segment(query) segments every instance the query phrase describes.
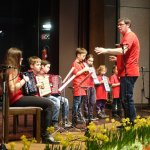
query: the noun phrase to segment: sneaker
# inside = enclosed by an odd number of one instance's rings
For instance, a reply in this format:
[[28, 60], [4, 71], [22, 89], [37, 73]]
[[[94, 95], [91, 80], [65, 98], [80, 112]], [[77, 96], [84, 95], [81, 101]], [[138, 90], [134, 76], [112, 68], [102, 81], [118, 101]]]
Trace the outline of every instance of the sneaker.
[[96, 117], [91, 116], [90, 119], [91, 121], [95, 121], [99, 119]]
[[71, 123], [67, 123], [63, 124], [64, 128], [68, 128], [72, 127]]
[[110, 117], [104, 113], [100, 113], [96, 116], [100, 119], [104, 119]]
[[44, 137], [42, 137], [42, 143], [56, 144], [60, 144], [60, 142], [59, 141], [55, 141], [52, 135], [49, 134]]

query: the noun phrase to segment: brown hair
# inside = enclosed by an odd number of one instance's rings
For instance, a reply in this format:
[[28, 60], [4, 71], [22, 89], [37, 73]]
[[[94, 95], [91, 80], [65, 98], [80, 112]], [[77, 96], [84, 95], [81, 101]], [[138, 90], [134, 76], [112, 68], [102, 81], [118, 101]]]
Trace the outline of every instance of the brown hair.
[[113, 65], [112, 69], [112, 73], [114, 73], [114, 69], [118, 66], [117, 65]]
[[119, 23], [123, 21], [124, 21], [125, 24], [129, 25], [130, 28], [131, 26], [131, 20], [127, 18], [120, 18], [119, 20], [118, 18], [118, 23]]
[[93, 58], [94, 60], [94, 56], [92, 54], [88, 54], [86, 57], [86, 60], [90, 59], [88, 58]]
[[41, 65], [46, 66], [48, 64], [52, 65], [51, 64], [48, 60], [42, 60], [41, 63]]
[[76, 51], [76, 56], [79, 54], [87, 54], [87, 50], [84, 48], [77, 48]]
[[9, 48], [6, 54], [4, 62], [5, 65], [9, 65], [13, 66], [17, 68], [20, 68], [20, 63], [22, 56], [22, 51], [20, 49], [13, 47], [11, 48]]

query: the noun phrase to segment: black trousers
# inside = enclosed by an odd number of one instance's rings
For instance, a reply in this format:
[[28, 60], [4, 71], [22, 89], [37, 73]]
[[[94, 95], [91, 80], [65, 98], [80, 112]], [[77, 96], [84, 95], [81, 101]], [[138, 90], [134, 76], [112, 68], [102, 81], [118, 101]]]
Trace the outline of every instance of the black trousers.
[[46, 132], [47, 127], [51, 126], [52, 121], [51, 121], [53, 109], [53, 103], [50, 101], [44, 98], [39, 97], [35, 96], [24, 96], [22, 97], [17, 101], [10, 106], [13, 107], [25, 107], [29, 106], [34, 107], [41, 107], [43, 109], [41, 115], [41, 136], [43, 137], [47, 135], [47, 130]]

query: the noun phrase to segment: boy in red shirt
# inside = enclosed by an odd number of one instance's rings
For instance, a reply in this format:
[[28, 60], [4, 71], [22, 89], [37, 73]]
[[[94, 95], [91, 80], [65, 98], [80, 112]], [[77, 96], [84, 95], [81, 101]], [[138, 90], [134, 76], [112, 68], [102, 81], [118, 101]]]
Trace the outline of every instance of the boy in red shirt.
[[84, 88], [81, 87], [84, 87], [84, 83], [80, 83], [84, 80], [88, 73], [89, 69], [88, 67], [85, 67], [83, 62], [87, 54], [87, 53], [86, 49], [82, 48], [77, 48], [76, 51], [76, 58], [72, 65], [73, 68], [74, 66], [74, 69], [72, 73], [72, 74], [76, 76], [73, 80], [72, 82], [73, 86], [73, 100], [72, 117], [72, 125], [75, 126], [76, 126], [77, 123], [79, 123], [83, 122], [83, 119], [81, 111], [82, 102], [86, 95], [86, 92]]
[[112, 71], [113, 75], [110, 76], [110, 82], [112, 89], [112, 96], [113, 100], [112, 107], [112, 117], [121, 117], [121, 108], [120, 93], [120, 77], [119, 79], [117, 67], [118, 66], [114, 65]]

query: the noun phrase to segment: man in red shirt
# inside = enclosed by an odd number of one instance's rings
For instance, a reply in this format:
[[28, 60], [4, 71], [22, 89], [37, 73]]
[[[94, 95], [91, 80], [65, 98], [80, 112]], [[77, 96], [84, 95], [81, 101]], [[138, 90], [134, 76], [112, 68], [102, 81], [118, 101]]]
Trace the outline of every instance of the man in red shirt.
[[138, 62], [139, 60], [140, 46], [139, 41], [137, 37], [134, 32], [131, 31], [131, 21], [127, 18], [122, 18], [118, 20], [118, 29], [122, 36], [122, 38], [121, 40], [118, 48], [108, 48], [97, 47], [95, 48], [95, 52], [98, 54], [108, 54], [117, 55], [117, 57], [115, 56], [110, 56], [110, 61], [117, 61], [118, 74], [120, 77], [121, 99], [124, 112], [125, 118], [129, 118], [132, 123], [136, 117], [136, 112], [133, 97], [133, 91], [134, 85], [139, 75], [139, 66]]

